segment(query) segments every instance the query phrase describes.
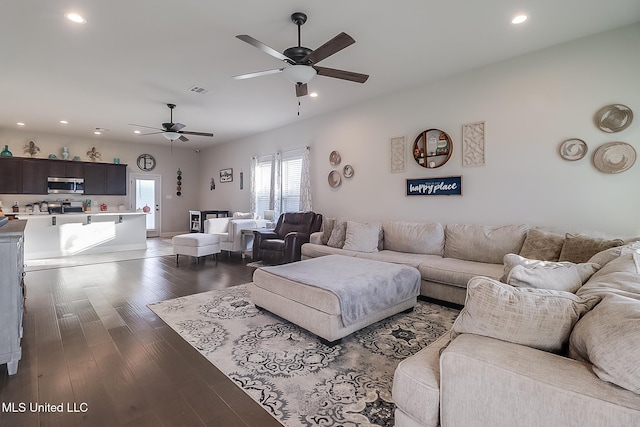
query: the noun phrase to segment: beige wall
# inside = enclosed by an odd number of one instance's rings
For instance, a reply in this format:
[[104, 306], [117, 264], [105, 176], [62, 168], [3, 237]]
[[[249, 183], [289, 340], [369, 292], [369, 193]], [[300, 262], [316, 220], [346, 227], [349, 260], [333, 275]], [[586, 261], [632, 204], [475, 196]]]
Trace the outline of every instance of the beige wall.
[[[628, 142], [640, 150], [640, 56], [635, 54], [640, 43], [640, 24], [592, 36], [413, 88], [318, 118], [306, 120], [245, 139], [208, 149], [201, 153], [201, 181], [216, 175], [216, 191], [201, 186], [199, 197], [203, 205], [242, 210], [249, 209], [249, 160], [252, 156], [311, 145], [314, 210], [330, 216], [347, 216], [368, 219], [397, 219], [490, 224], [521, 223], [619, 235], [640, 235], [638, 186], [640, 182], [640, 163], [622, 174], [605, 174], [592, 167], [591, 156], [601, 144], [612, 141]], [[407, 136], [407, 150], [418, 132], [433, 127], [443, 129], [452, 136], [455, 146], [451, 161], [437, 170], [427, 170], [418, 166], [408, 154], [405, 173], [390, 173], [390, 137]], [[463, 196], [407, 197], [404, 192], [405, 178], [463, 176]], [[461, 144], [461, 125], [482, 120], [486, 125], [486, 166], [462, 167]], [[602, 133], [593, 123], [594, 113], [610, 103], [624, 103], [636, 112], [636, 120], [627, 130], [613, 134]], [[327, 157], [332, 150], [340, 151], [344, 164], [352, 164], [356, 175], [336, 190], [329, 187], [327, 177], [332, 169]], [[588, 144], [589, 152], [581, 161], [566, 162], [558, 154], [559, 145], [567, 138], [581, 138]], [[216, 173], [226, 166], [245, 171], [245, 190], [239, 190], [237, 183], [219, 184]]]

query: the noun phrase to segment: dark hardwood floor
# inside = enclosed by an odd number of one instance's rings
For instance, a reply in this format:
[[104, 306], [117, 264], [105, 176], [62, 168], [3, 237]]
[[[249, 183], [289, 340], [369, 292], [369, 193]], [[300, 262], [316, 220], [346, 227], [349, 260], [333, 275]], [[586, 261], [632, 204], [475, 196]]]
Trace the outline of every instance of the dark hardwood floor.
[[[176, 269], [174, 256], [167, 256], [31, 271], [25, 277], [27, 291], [22, 357], [16, 375], [8, 376], [5, 365], [0, 366], [0, 394], [3, 407], [0, 413], [0, 426], [276, 426], [280, 424], [145, 306], [149, 303], [250, 282], [253, 271], [240, 256], [221, 255], [217, 266], [210, 256], [199, 264], [189, 257], [181, 257], [180, 267]], [[63, 405], [64, 412], [31, 412], [31, 405]], [[9, 404], [13, 404], [14, 412], [9, 411]]]

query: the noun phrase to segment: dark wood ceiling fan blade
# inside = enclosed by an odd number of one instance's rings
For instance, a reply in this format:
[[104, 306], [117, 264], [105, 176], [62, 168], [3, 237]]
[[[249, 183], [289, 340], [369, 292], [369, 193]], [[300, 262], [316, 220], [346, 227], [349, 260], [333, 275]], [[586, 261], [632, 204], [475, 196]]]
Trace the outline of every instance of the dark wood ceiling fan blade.
[[141, 127], [144, 128], [153, 129], [161, 131], [163, 131], [163, 129], [155, 127], [146, 126], [137, 124], [128, 124], [131, 126]]
[[184, 142], [190, 141], [189, 140], [189, 139], [182, 135], [178, 138], [178, 139]]
[[369, 75], [353, 72], [324, 67], [314, 66], [313, 68], [316, 70], [318, 75], [335, 78], [351, 81], [355, 82], [362, 83], [366, 82], [369, 77]]
[[297, 83], [295, 87], [296, 87], [296, 96], [299, 97], [306, 96], [308, 93], [308, 89], [307, 84]]
[[213, 137], [214, 136], [213, 133], [200, 132], [184, 131], [180, 131], [177, 133], [183, 134], [192, 135], [209, 137]]
[[290, 62], [290, 59], [281, 53], [248, 35], [238, 35], [235, 37], [259, 49], [264, 52], [280, 60]]
[[187, 126], [181, 123], [163, 123], [163, 125], [167, 131], [177, 132], [178, 131]]
[[285, 68], [282, 68], [278, 69], [274, 69], [256, 72], [250, 73], [234, 76], [231, 78], [240, 80], [241, 79], [245, 79], [263, 76], [282, 72]]
[[309, 61], [314, 64], [315, 64], [349, 46], [355, 43], [354, 39], [346, 33], [342, 32], [315, 50], [304, 58], [301, 62]]

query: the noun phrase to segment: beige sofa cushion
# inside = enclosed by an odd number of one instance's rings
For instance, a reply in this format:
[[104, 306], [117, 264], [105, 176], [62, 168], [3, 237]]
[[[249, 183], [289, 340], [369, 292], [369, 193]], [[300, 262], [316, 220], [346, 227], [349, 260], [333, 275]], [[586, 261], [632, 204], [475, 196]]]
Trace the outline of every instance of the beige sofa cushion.
[[343, 248], [346, 236], [346, 229], [347, 221], [342, 219], [336, 219], [329, 238], [327, 242], [328, 246], [336, 248]]
[[353, 221], [347, 221], [345, 241], [342, 249], [369, 253], [378, 252], [379, 237], [382, 229], [380, 223], [361, 223]]
[[417, 267], [420, 272], [423, 280], [464, 288], [471, 279], [476, 276], [484, 276], [497, 279], [501, 277], [503, 270], [502, 264], [493, 264], [462, 260], [454, 258], [439, 258], [434, 257]]
[[558, 261], [565, 240], [565, 236], [548, 232], [540, 229], [531, 229], [528, 232], [520, 253], [520, 255], [526, 258], [548, 261]]
[[576, 359], [587, 361], [593, 364], [593, 371], [601, 379], [615, 384], [640, 395], [640, 301], [617, 295], [608, 295], [592, 310], [583, 317], [576, 325], [570, 337], [569, 356]]
[[322, 228], [322, 239], [321, 243], [325, 245], [327, 245], [329, 239], [332, 233], [333, 228], [336, 220], [336, 218], [327, 217], [323, 217]]
[[384, 249], [401, 252], [421, 254], [438, 255], [442, 256], [445, 242], [444, 227], [438, 223], [430, 223], [408, 222], [391, 221], [383, 223], [384, 239]]
[[613, 247], [621, 246], [625, 243], [620, 239], [608, 240], [581, 235], [575, 235], [568, 233], [567, 234], [560, 254], [559, 261], [567, 261], [577, 263], [587, 262], [590, 258], [599, 252], [606, 250]]
[[556, 290], [574, 293], [601, 267], [597, 264], [593, 263], [586, 263], [578, 264], [567, 262], [556, 262], [527, 259], [522, 256], [514, 254], [507, 254], [504, 258], [504, 268], [505, 274], [502, 281], [513, 286]]
[[452, 338], [464, 333], [468, 333], [490, 337], [547, 351], [560, 352], [568, 343], [569, 337], [573, 327], [580, 317], [601, 300], [596, 297], [584, 300], [571, 293], [566, 292], [529, 288], [516, 288], [492, 279], [477, 276], [468, 282], [467, 289], [467, 296], [464, 307], [452, 328]]
[[448, 258], [455, 258], [465, 260], [501, 264], [505, 255], [509, 253], [519, 253], [525, 240], [528, 228], [524, 225], [491, 226], [473, 225], [448, 224], [445, 229], [445, 241], [444, 256]]

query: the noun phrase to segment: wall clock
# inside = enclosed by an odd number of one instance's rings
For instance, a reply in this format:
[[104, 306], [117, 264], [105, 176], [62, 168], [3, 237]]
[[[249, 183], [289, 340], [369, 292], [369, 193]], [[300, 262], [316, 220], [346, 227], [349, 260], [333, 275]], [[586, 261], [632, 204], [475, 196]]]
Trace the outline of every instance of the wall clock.
[[137, 164], [140, 169], [144, 171], [150, 171], [154, 169], [156, 165], [156, 161], [154, 157], [152, 155], [148, 154], [141, 154], [137, 159]]

